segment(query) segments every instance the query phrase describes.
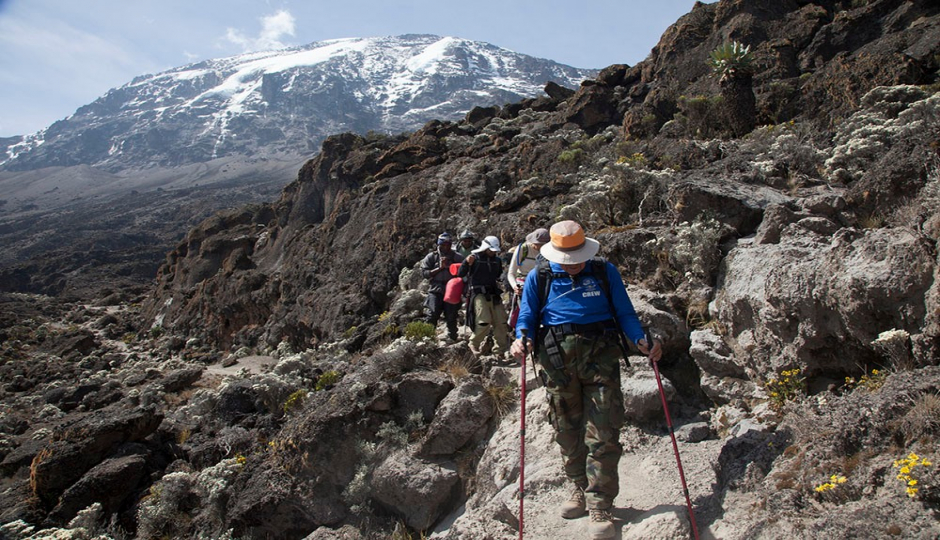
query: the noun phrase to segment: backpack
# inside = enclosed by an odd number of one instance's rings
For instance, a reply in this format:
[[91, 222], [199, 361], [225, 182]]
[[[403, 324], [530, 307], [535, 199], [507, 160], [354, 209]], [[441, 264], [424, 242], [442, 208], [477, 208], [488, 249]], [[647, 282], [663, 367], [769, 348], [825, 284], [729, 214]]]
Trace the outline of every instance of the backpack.
[[[607, 261], [604, 257], [595, 257], [588, 261], [590, 272], [597, 280], [608, 301], [609, 310], [612, 318], [617, 325], [617, 331], [625, 357], [629, 347], [617, 320], [616, 311], [610, 291], [610, 284], [606, 269]], [[536, 282], [538, 297], [537, 313], [541, 320], [541, 311], [546, 302], [552, 282], [556, 277], [571, 277], [567, 272], [554, 273], [548, 260], [542, 260], [536, 269], [537, 275]]]
[[523, 262], [528, 256], [528, 246], [525, 241], [517, 246], [515, 253], [515, 260], [517, 266], [521, 266]]

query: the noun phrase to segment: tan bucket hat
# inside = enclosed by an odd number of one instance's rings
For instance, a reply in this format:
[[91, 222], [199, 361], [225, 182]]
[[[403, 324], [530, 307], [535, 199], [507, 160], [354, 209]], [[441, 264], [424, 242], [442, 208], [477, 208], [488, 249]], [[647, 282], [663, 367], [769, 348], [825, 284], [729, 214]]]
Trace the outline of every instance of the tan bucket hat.
[[600, 248], [599, 242], [594, 239], [585, 237], [583, 229], [577, 222], [569, 220], [554, 224], [550, 230], [551, 242], [544, 245], [540, 251], [541, 255], [550, 261], [561, 264], [579, 264], [587, 261], [596, 255]]

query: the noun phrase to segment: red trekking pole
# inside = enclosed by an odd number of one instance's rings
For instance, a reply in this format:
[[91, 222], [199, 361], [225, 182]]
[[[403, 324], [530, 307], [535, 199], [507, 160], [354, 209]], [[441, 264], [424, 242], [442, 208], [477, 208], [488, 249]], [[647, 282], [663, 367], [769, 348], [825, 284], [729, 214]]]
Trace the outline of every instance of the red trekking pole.
[[[665, 394], [658, 367], [658, 363], [651, 360], [650, 362], [653, 369], [658, 386], [671, 439], [678, 467], [679, 474], [688, 509], [693, 535], [695, 540], [699, 540], [699, 535], [692, 505], [680, 457], [676, 438]], [[648, 333], [646, 339], [648, 346], [652, 348], [653, 342]]]
[[523, 519], [524, 509], [524, 495], [525, 497], [524, 482], [525, 446], [525, 428], [526, 406], [526, 368], [528, 348], [527, 330], [522, 330], [522, 340], [525, 353], [522, 360], [520, 383], [521, 393], [520, 420], [520, 462], [519, 485], [519, 539], [523, 540], [524, 523]]

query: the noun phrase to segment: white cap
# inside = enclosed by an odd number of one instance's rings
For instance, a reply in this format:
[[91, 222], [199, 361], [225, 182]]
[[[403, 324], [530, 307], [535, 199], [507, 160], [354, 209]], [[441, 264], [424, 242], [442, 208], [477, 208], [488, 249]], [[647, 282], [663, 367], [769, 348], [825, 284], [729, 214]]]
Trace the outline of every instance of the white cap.
[[486, 236], [482, 242], [480, 247], [474, 250], [473, 249], [473, 253], [481, 253], [488, 250], [498, 253], [500, 252], [500, 243], [498, 238], [494, 236]]

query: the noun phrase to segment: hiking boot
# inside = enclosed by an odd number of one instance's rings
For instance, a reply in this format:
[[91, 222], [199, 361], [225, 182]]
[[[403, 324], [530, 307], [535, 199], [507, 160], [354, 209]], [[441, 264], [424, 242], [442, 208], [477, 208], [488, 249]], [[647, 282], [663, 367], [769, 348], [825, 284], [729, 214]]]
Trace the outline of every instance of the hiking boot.
[[608, 539], [615, 537], [615, 528], [612, 516], [608, 509], [590, 509], [590, 515], [589, 530], [591, 539]]
[[569, 499], [560, 506], [560, 515], [566, 519], [574, 519], [585, 515], [586, 511], [585, 495], [583, 489], [577, 486], [575, 486]]

